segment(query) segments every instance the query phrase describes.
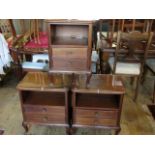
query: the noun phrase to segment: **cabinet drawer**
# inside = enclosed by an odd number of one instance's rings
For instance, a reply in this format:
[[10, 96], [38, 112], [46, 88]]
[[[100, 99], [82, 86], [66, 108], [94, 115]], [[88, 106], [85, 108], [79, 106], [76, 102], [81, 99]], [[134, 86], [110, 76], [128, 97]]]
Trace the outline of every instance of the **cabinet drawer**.
[[101, 126], [116, 126], [117, 124], [118, 116], [118, 112], [116, 111], [111, 111], [95, 110], [75, 109], [74, 112], [74, 124], [83, 125]]
[[87, 68], [87, 60], [85, 59], [67, 59], [69, 58], [63, 59], [53, 58], [52, 65], [53, 67], [51, 68], [55, 69], [59, 69], [63, 70], [61, 69], [70, 70], [86, 70]]
[[79, 117], [84, 117], [99, 118], [106, 118], [104, 119], [111, 118], [116, 118], [117, 120], [118, 116], [118, 112], [116, 111], [109, 111], [95, 110], [90, 110], [76, 109], [75, 112], [76, 116]]
[[48, 106], [44, 106], [36, 105], [38, 106], [32, 105], [24, 105], [24, 112], [29, 113], [33, 113], [38, 114], [36, 113], [41, 114], [49, 114], [56, 115], [54, 114], [60, 115], [65, 117], [65, 108], [63, 107], [58, 107]]
[[80, 58], [78, 59], [82, 58], [85, 58], [86, 60], [87, 56], [87, 48], [52, 48], [52, 57], [55, 58], [71, 58], [69, 59], [75, 58]]
[[117, 119], [116, 118], [110, 119], [106, 118], [108, 119], [104, 118], [95, 118], [91, 117], [93, 118], [89, 117], [80, 117], [76, 116], [75, 119], [74, 124], [78, 125], [82, 125], [95, 126], [116, 126], [117, 124]]
[[65, 117], [61, 115], [57, 114], [51, 114], [53, 115], [47, 114], [37, 114], [25, 113], [24, 116], [25, 114], [25, 119], [27, 120], [24, 120], [28, 122], [39, 123], [46, 123], [53, 124], [51, 123], [56, 124], [64, 124], [65, 122]]

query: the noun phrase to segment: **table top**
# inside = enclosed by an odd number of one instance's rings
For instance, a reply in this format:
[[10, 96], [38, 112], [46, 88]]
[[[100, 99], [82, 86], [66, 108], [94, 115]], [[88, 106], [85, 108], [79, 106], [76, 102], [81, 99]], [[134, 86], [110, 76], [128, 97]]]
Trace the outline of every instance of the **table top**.
[[99, 74], [95, 74], [91, 75], [90, 79], [88, 83], [86, 82], [88, 79], [88, 75], [84, 74], [77, 75], [75, 74], [57, 74], [59, 73], [54, 74], [50, 74], [46, 72], [29, 72], [18, 85], [17, 88], [19, 90], [29, 90], [48, 91], [56, 91], [60, 92], [68, 90], [69, 90], [71, 87], [73, 92], [86, 93], [110, 94], [124, 94], [125, 92], [125, 90], [121, 79], [119, 76], [107, 75]]
[[74, 92], [83, 93], [107, 94], [124, 94], [125, 92], [125, 88], [124, 88], [122, 80], [120, 76], [108, 74], [92, 74], [88, 83], [89, 84], [86, 84], [87, 78], [88, 80], [87, 75], [81, 75], [78, 77], [76, 77], [76, 84], [72, 91]]

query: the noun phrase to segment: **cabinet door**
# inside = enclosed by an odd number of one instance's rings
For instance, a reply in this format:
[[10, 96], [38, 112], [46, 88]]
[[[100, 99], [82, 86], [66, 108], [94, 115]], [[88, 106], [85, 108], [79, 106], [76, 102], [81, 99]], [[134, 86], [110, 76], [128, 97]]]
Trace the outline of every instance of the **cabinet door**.
[[87, 48], [53, 48], [52, 51], [52, 65], [51, 63], [52, 69], [57, 70], [72, 71], [76, 71], [87, 70]]
[[52, 58], [59, 58], [72, 59], [76, 59], [74, 58], [81, 59], [87, 59], [87, 48], [52, 48]]

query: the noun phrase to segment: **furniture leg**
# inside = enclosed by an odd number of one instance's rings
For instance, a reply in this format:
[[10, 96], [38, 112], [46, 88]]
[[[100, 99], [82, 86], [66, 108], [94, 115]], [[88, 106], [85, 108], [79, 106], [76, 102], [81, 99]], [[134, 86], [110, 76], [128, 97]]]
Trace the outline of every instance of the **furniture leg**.
[[136, 86], [134, 99], [134, 102], [136, 102], [138, 96], [139, 90], [140, 78], [142, 76], [139, 76], [137, 77]]
[[66, 134], [68, 135], [72, 135], [74, 132], [72, 128], [73, 127], [67, 127], [66, 130]]
[[142, 74], [141, 81], [142, 85], [144, 83], [146, 76], [146, 75], [148, 71], [147, 67], [145, 66], [144, 65], [144, 70]]
[[154, 87], [153, 98], [153, 102], [155, 105], [155, 80], [154, 82]]
[[131, 78], [130, 84], [133, 85], [134, 81], [134, 79], [136, 78], [132, 77]]
[[3, 135], [4, 134], [4, 130], [2, 129], [0, 129], [0, 135]]
[[74, 135], [76, 132], [76, 128], [74, 127], [70, 127], [69, 130], [69, 135]]
[[115, 132], [115, 135], [118, 135], [120, 133], [121, 129], [117, 129]]
[[29, 130], [29, 125], [27, 123], [23, 122], [22, 121], [22, 125], [25, 130], [26, 134]]

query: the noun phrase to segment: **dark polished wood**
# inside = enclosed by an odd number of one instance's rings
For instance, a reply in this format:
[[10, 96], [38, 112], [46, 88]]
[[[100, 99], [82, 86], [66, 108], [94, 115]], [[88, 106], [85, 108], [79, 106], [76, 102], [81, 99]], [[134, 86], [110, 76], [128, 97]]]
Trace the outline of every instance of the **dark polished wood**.
[[119, 133], [120, 129], [120, 119], [123, 100], [123, 97], [125, 92], [122, 81], [119, 77], [110, 75], [101, 75], [97, 74], [99, 75], [92, 75], [90, 79], [88, 84], [86, 84], [87, 77], [83, 75], [80, 75], [79, 80], [78, 78], [75, 88], [71, 91], [73, 92], [72, 96], [73, 120], [72, 128], [82, 127], [101, 128], [115, 130], [117, 134]]
[[91, 75], [81, 74], [76, 75], [70, 74], [50, 74], [43, 72], [29, 72], [24, 78], [18, 85], [17, 88], [19, 92], [23, 117], [23, 122], [22, 124], [26, 132], [27, 132], [32, 124], [36, 124], [56, 126], [65, 126], [67, 134], [72, 134], [74, 130], [74, 127], [96, 127], [110, 129], [118, 131], [120, 130], [120, 123], [121, 107], [123, 100], [123, 96], [125, 92], [122, 81], [119, 77], [110, 75]]
[[3, 135], [4, 134], [4, 130], [2, 129], [0, 129], [0, 135]]
[[49, 42], [49, 46], [50, 70], [49, 72], [53, 73], [54, 72], [67, 72], [71, 73], [71, 72], [75, 73], [82, 72], [91, 72], [90, 63], [91, 65], [91, 61], [92, 41], [92, 28], [93, 22], [91, 21], [71, 20], [46, 20], [48, 29]]
[[19, 91], [20, 98], [22, 111], [23, 115], [23, 122], [22, 124], [25, 129], [26, 133], [28, 131], [31, 124], [35, 124], [50, 125], [64, 126], [69, 129], [68, 104], [68, 93], [69, 89], [67, 89], [71, 87], [71, 77], [68, 75], [58, 74], [49, 76], [48, 73], [38, 72], [29, 72], [24, 78], [18, 85], [17, 88]]

